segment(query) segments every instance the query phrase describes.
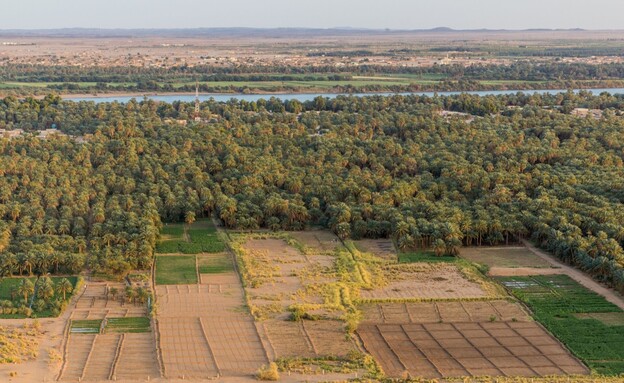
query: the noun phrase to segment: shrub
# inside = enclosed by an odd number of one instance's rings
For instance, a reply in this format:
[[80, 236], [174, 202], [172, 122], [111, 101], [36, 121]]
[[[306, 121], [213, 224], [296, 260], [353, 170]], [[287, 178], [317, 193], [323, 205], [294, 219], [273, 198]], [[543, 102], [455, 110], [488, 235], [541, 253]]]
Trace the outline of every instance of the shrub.
[[268, 366], [264, 365], [257, 372], [256, 376], [258, 380], [271, 381], [275, 381], [279, 380], [279, 373], [277, 364], [275, 362], [271, 362]]

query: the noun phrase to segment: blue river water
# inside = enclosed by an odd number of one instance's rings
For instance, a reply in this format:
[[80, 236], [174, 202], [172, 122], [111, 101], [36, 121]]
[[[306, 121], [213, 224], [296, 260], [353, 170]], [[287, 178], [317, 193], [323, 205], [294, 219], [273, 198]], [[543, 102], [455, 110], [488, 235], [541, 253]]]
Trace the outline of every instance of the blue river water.
[[[354, 93], [350, 94], [318, 93], [311, 94], [305, 93], [271, 94], [199, 94], [200, 101], [206, 101], [212, 99], [218, 102], [226, 102], [234, 99], [252, 102], [261, 99], [267, 100], [274, 97], [284, 100], [297, 100], [301, 102], [311, 101], [319, 96], [333, 98], [341, 95], [361, 97], [379, 95], [385, 96], [394, 95], [421, 95], [433, 97], [436, 94], [442, 96], [463, 94], [462, 93], [481, 96], [492, 95], [507, 95], [521, 92], [529, 94], [554, 94], [568, 91], [564, 89], [551, 89], [547, 90], [502, 90], [455, 92], [451, 91], [447, 92], [419, 92], [397, 93], [382, 92], [376, 93]], [[187, 102], [191, 102], [195, 100], [195, 94], [144, 94], [146, 95], [124, 96], [115, 96], [67, 97], [63, 97], [64, 100], [77, 102], [82, 101], [92, 101], [97, 103], [106, 102], [115, 102], [125, 103], [133, 99], [140, 101], [145, 98], [170, 103], [177, 101]], [[613, 94], [624, 94], [624, 88], [605, 88], [601, 89], [584, 89], [590, 91], [595, 95], [605, 92]], [[577, 92], [580, 90], [573, 90]]]

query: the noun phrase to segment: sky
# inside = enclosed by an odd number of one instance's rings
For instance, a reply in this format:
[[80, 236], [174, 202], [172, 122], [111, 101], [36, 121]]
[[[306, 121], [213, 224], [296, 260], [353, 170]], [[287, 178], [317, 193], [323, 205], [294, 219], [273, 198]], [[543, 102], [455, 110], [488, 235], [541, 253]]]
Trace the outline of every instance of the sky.
[[426, 29], [438, 27], [450, 27], [456, 29], [481, 29], [579, 28], [590, 29], [624, 29], [624, 0], [302, 0], [76, 0], [0, 0], [0, 29], [35, 29], [80, 27], [95, 28], [160, 28], [259, 27], [263, 28], [288, 27], [332, 28], [337, 27], [407, 29]]

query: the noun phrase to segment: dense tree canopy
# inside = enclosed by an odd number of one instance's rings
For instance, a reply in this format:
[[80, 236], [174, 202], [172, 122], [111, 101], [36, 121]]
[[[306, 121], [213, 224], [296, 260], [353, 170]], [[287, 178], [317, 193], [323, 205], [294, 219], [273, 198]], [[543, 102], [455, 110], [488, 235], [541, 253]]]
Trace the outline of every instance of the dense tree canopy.
[[[402, 249], [425, 247], [452, 253], [462, 246], [499, 244], [530, 237], [565, 260], [624, 291], [624, 166], [624, 121], [618, 114], [624, 107], [624, 97], [567, 93], [555, 95], [537, 95], [425, 97], [418, 96], [318, 98], [310, 102], [270, 100], [202, 103], [202, 116], [213, 121], [178, 125], [175, 120], [190, 118], [192, 104], [144, 102], [117, 103], [65, 102], [52, 95], [42, 100], [5, 98], [0, 104], [0, 128], [33, 131], [55, 126], [70, 135], [94, 134], [86, 143], [69, 137], [42, 140], [30, 135], [0, 141], [0, 269], [6, 274], [27, 274], [48, 271], [74, 272], [86, 265], [93, 271], [116, 273], [149, 266], [162, 221], [177, 221], [214, 214], [228, 227], [242, 229], [268, 228], [294, 230], [311, 225], [326, 226], [342, 237], [393, 237]], [[575, 117], [569, 113], [575, 107], [600, 108], [604, 113], [601, 119]], [[443, 109], [472, 115], [441, 115]]]

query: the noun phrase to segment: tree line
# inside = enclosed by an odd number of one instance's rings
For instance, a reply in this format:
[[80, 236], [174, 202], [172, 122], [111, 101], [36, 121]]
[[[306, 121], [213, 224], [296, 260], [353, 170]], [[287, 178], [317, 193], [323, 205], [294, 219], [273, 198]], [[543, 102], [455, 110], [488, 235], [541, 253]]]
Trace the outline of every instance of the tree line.
[[[0, 128], [38, 130], [53, 125], [72, 135], [90, 133], [94, 136], [84, 144], [67, 137], [44, 140], [29, 136], [0, 140], [0, 206], [1, 228], [0, 269], [6, 274], [28, 275], [31, 271], [24, 262], [26, 258], [59, 258], [41, 266], [39, 271], [71, 268], [60, 259], [80, 258], [91, 271], [118, 274], [150, 266], [162, 221], [181, 221], [191, 213], [198, 217], [215, 215], [229, 228], [248, 229], [300, 230], [312, 225], [326, 226], [342, 238], [393, 238], [402, 250], [430, 248], [442, 253], [456, 253], [460, 247], [505, 244], [526, 237], [623, 292], [624, 288], [624, 208], [624, 122], [619, 112], [624, 108], [624, 96], [570, 92], [553, 95], [460, 96], [390, 96], [318, 98], [308, 102], [273, 99], [256, 101], [202, 102], [201, 115], [206, 121], [179, 126], [174, 120], [193, 119], [192, 103], [161, 103], [149, 101], [122, 103], [65, 102], [52, 95], [41, 100], [5, 98], [0, 104]], [[602, 109], [602, 118], [572, 116], [570, 111], [578, 107]], [[443, 115], [442, 110], [457, 111], [468, 115]], [[4, 263], [17, 261], [18, 267], [11, 269]]]

